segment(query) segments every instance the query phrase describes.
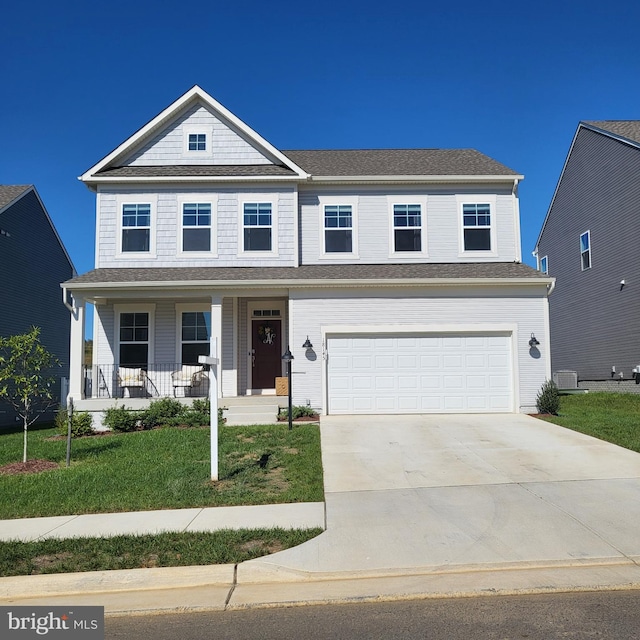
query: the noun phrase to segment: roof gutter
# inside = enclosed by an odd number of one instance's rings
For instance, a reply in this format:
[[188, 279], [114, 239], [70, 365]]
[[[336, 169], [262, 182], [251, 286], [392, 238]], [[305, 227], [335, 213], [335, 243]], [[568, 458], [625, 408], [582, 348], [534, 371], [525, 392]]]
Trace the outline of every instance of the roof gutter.
[[343, 176], [321, 176], [311, 175], [309, 179], [312, 182], [414, 182], [428, 183], [449, 182], [463, 182], [467, 183], [472, 182], [488, 183], [495, 182], [508, 182], [510, 183], [524, 179], [524, 175], [444, 175], [393, 175]]

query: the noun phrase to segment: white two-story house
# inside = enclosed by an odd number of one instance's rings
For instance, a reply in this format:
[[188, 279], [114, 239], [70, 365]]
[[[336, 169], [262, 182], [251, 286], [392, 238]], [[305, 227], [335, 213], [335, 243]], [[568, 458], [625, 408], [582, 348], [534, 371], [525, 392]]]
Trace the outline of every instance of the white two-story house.
[[[547, 297], [553, 280], [521, 263], [518, 186], [523, 176], [473, 149], [278, 150], [196, 85], [79, 178], [96, 194], [96, 269], [62, 284], [73, 307], [70, 388], [75, 400], [142, 395], [146, 397], [202, 395], [211, 377], [197, 365], [215, 338], [219, 360], [217, 390], [220, 398], [275, 394], [277, 380], [287, 373], [282, 353], [291, 348], [293, 404], [311, 405], [323, 414], [534, 411], [537, 392], [550, 373]], [[83, 373], [84, 310], [87, 303], [95, 304], [93, 368]]]

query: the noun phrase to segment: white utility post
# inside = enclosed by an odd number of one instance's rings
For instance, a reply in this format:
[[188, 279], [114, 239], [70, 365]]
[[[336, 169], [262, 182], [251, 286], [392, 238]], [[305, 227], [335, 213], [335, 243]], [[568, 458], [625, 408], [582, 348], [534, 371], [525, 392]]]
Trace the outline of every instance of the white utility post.
[[210, 346], [210, 356], [199, 356], [198, 363], [210, 366], [209, 396], [210, 402], [211, 456], [211, 481], [218, 481], [218, 418], [217, 367], [219, 360], [217, 356], [217, 340], [212, 338]]

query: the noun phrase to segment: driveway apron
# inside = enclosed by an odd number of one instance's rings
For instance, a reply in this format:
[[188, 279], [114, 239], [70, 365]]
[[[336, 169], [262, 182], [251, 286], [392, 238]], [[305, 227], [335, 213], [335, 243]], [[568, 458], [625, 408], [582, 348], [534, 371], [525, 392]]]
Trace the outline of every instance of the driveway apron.
[[567, 566], [640, 562], [640, 454], [601, 441], [524, 415], [485, 414], [481, 415], [323, 416], [321, 428], [326, 505], [326, 531], [304, 545], [247, 563], [255, 569], [277, 569], [318, 574], [353, 572], [366, 574], [441, 572], [500, 567]]

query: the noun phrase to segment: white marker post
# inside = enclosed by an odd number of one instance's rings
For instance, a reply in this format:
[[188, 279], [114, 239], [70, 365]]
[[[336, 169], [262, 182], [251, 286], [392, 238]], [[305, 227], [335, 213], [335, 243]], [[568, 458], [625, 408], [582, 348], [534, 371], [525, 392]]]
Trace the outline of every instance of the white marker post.
[[200, 364], [209, 365], [211, 377], [209, 387], [210, 411], [211, 447], [211, 481], [218, 481], [218, 405], [217, 382], [217, 366], [219, 363], [217, 356], [217, 340], [212, 338], [210, 348], [211, 356], [199, 356], [198, 360]]

